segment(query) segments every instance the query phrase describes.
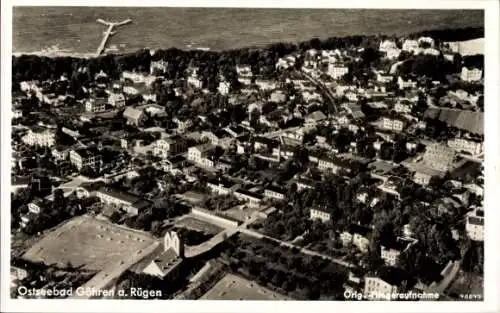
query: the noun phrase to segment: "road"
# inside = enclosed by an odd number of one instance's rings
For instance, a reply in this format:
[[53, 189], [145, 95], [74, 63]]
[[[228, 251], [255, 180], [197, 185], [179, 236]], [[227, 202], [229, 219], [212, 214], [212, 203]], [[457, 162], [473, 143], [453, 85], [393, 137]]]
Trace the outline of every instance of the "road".
[[449, 270], [445, 274], [443, 279], [437, 283], [434, 283], [430, 285], [426, 291], [428, 293], [437, 293], [442, 294], [448, 287], [455, 278], [457, 274], [459, 271], [461, 262], [459, 261], [455, 261]]
[[320, 88], [324, 92], [331, 102], [334, 108], [336, 113], [338, 112], [338, 109], [335, 102], [335, 95], [333, 95], [333, 94], [330, 89], [329, 89], [320, 81], [314, 78], [306, 73], [302, 71], [298, 72], [302, 75], [316, 86]]
[[[329, 260], [337, 264], [351, 268], [356, 266], [353, 264], [337, 258], [301, 247], [288, 242], [283, 241], [257, 232], [246, 228], [258, 218], [258, 212], [254, 212], [249, 219], [237, 227], [231, 227], [225, 226], [226, 229], [213, 238], [217, 237], [217, 239], [207, 241], [208, 245], [202, 244], [196, 247], [194, 251], [190, 252], [191, 257], [208, 251], [228, 238], [238, 232], [256, 238], [261, 239], [265, 238], [273, 241], [282, 246], [290, 248], [295, 248], [305, 254], [318, 257]], [[197, 218], [203, 219], [207, 222], [212, 223], [214, 222], [201, 216], [197, 216]], [[188, 253], [186, 249], [186, 257]]]

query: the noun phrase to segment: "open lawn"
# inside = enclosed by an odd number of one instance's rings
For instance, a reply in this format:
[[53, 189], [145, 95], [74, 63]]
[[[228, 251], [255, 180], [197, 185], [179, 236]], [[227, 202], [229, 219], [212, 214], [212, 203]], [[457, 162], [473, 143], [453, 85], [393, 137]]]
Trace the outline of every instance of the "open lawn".
[[202, 300], [288, 300], [286, 296], [273, 292], [261, 286], [256, 283], [232, 274], [226, 274], [218, 283], [199, 299]]
[[213, 235], [220, 233], [223, 229], [223, 228], [201, 220], [191, 216], [187, 216], [178, 220], [175, 224], [176, 227], [178, 227], [190, 229]]
[[89, 216], [82, 216], [73, 219], [48, 233], [28, 250], [22, 257], [27, 260], [34, 262], [42, 262], [48, 265], [54, 264], [58, 266], [65, 267], [69, 262], [72, 266], [79, 267], [89, 270], [100, 270], [107, 266], [114, 263], [118, 264], [123, 261], [127, 260], [130, 256], [152, 245], [156, 240], [147, 234], [110, 223], [106, 221], [93, 218]]

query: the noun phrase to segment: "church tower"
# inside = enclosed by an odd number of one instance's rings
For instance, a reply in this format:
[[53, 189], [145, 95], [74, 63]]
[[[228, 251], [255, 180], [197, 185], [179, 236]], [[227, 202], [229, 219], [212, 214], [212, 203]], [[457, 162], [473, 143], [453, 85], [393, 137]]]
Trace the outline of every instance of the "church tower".
[[166, 251], [170, 249], [171, 248], [176, 252], [179, 257], [183, 258], [184, 256], [184, 244], [182, 240], [175, 231], [170, 231], [165, 234], [164, 241], [164, 251]]

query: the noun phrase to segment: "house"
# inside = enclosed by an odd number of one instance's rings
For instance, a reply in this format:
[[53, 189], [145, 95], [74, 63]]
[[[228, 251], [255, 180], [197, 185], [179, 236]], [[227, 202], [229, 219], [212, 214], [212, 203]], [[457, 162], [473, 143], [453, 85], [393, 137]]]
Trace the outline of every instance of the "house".
[[408, 238], [397, 237], [394, 241], [387, 243], [381, 245], [381, 257], [384, 261], [386, 265], [391, 266], [396, 266], [399, 260], [400, 253], [407, 251], [412, 245], [416, 243], [416, 239]]
[[197, 75], [193, 75], [188, 77], [187, 82], [188, 84], [195, 88], [200, 89], [202, 88], [203, 84], [202, 80], [199, 79]]
[[116, 108], [120, 108], [125, 106], [125, 98], [123, 93], [115, 92], [111, 92], [109, 95], [108, 100], [108, 104]]
[[81, 148], [77, 149], [69, 151], [70, 163], [73, 164], [80, 172], [84, 168], [100, 169], [102, 162], [102, 158], [99, 152], [94, 148]]
[[467, 236], [471, 239], [475, 241], [484, 241], [484, 211], [480, 210], [481, 209], [476, 209], [476, 210], [469, 212], [466, 217], [466, 228]]
[[187, 149], [187, 144], [185, 140], [180, 136], [174, 136], [166, 138], [157, 140], [154, 144], [153, 155], [158, 156], [163, 158], [167, 158], [168, 156], [177, 154], [185, 152]]
[[329, 64], [328, 67], [327, 74], [333, 78], [333, 79], [337, 79], [340, 78], [345, 75], [349, 72], [349, 68], [348, 67], [338, 63], [332, 63], [334, 64]]
[[331, 214], [329, 210], [325, 208], [321, 208], [317, 207], [319, 208], [311, 208], [310, 211], [310, 219], [313, 220], [318, 219], [322, 221], [323, 222], [327, 222], [331, 220]]
[[387, 130], [398, 132], [404, 131], [403, 130], [407, 122], [403, 119], [395, 117], [387, 117], [383, 116], [382, 119], [381, 128]]
[[265, 197], [280, 200], [284, 200], [285, 198], [285, 193], [284, 189], [278, 186], [270, 185], [265, 189], [264, 194]]
[[106, 87], [109, 82], [109, 78], [107, 74], [102, 70], [100, 72], [95, 75], [94, 81], [96, 82], [96, 86], [99, 88], [106, 88]]
[[236, 66], [236, 71], [238, 76], [241, 77], [252, 77], [253, 73], [252, 75], [251, 65], [239, 64], [237, 65]]
[[406, 89], [413, 88], [413, 89], [417, 87], [417, 82], [410, 79], [406, 80], [404, 79], [400, 76], [398, 76], [397, 81], [398, 86], [400, 90]]
[[164, 241], [164, 248], [161, 254], [154, 257], [142, 271], [142, 273], [157, 277], [165, 281], [167, 280], [172, 281], [176, 279], [180, 273], [181, 266], [183, 262], [184, 254], [184, 244], [181, 238], [180, 239], [176, 232], [170, 231], [165, 234]]
[[218, 88], [219, 93], [223, 95], [227, 95], [229, 93], [230, 89], [230, 83], [225, 81], [221, 82], [220, 81]]
[[126, 118], [128, 123], [133, 125], [138, 126], [142, 125], [143, 123], [147, 118], [143, 110], [135, 109], [137, 108], [127, 107], [123, 113], [123, 117]]
[[192, 126], [193, 123], [191, 119], [185, 118], [187, 119], [182, 119], [178, 117], [176, 117], [171, 120], [177, 124], [177, 129], [179, 133], [183, 133], [186, 132], [188, 128]]
[[365, 279], [364, 296], [371, 300], [394, 300], [398, 293], [404, 292], [409, 286], [410, 279], [408, 277], [407, 273], [400, 269], [393, 267], [384, 267], [379, 272], [377, 276], [366, 276]]
[[327, 116], [322, 112], [318, 110], [311, 113], [305, 117], [305, 123], [310, 125], [314, 125], [318, 123], [320, 123], [327, 119]]
[[360, 251], [365, 252], [367, 251], [370, 243], [368, 237], [371, 232], [370, 228], [365, 227], [355, 224], [351, 224], [347, 229], [340, 234], [340, 238], [344, 247], [352, 243], [353, 245], [357, 247]]
[[278, 103], [282, 103], [286, 101], [286, 96], [284, 92], [280, 90], [278, 90], [274, 92], [270, 95], [269, 101], [271, 102]]
[[398, 113], [402, 113], [403, 114], [412, 112], [412, 104], [406, 101], [398, 101], [394, 106], [393, 110]]
[[433, 38], [429, 37], [421, 37], [417, 40], [419, 45], [419, 46], [423, 47], [427, 46], [429, 48], [434, 48], [435, 44], [435, 42]]
[[480, 69], [476, 68], [472, 68], [462, 67], [461, 75], [460, 76], [463, 81], [472, 82], [478, 81], [481, 80], [483, 73], [484, 72]]
[[150, 73], [151, 75], [155, 75], [160, 74], [160, 75], [164, 74], [167, 70], [168, 66], [168, 62], [167, 62], [163, 60], [160, 60], [156, 61], [151, 61], [150, 68]]
[[392, 49], [396, 49], [397, 47], [396, 43], [392, 40], [384, 39], [386, 40], [382, 40], [379, 45], [379, 51], [383, 52], [387, 52], [387, 51]]
[[203, 131], [201, 135], [201, 139], [207, 139], [212, 145], [217, 146], [217, 145], [222, 146], [225, 139], [227, 139], [227, 133], [223, 130], [220, 129], [213, 132], [211, 131]]
[[218, 178], [220, 179], [212, 179], [207, 182], [207, 187], [211, 192], [216, 194], [219, 195], [228, 195], [232, 193], [232, 189], [231, 189], [235, 184], [231, 181], [227, 179], [223, 178]]
[[139, 212], [153, 204], [149, 201], [141, 198], [135, 195], [119, 190], [108, 187], [103, 187], [97, 191], [96, 195], [100, 200], [104, 204], [113, 206], [124, 210], [131, 215], [134, 216], [139, 214]]
[[271, 80], [257, 79], [256, 78], [255, 83], [261, 90], [272, 90], [276, 88], [277, 88], [277, 83]]
[[208, 155], [209, 151], [215, 150], [215, 146], [209, 143], [206, 144], [204, 144], [188, 148], [188, 155], [187, 159], [191, 161], [196, 163], [200, 163], [204, 157]]
[[85, 106], [85, 110], [90, 113], [100, 113], [106, 111], [106, 105], [108, 101], [105, 97], [94, 97], [96, 98], [91, 98], [86, 101]]
[[483, 151], [483, 141], [461, 138], [454, 138], [456, 139], [452, 139], [448, 140], [448, 146], [453, 149], [457, 151], [465, 151], [471, 154], [472, 155], [478, 155], [482, 153]]
[[254, 207], [258, 206], [261, 202], [263, 200], [263, 196], [259, 194], [240, 188], [239, 188], [234, 191], [234, 196], [239, 199], [248, 202], [249, 206]]
[[145, 84], [149, 86], [150, 85], [157, 79], [155, 76], [150, 75], [146, 75], [137, 72], [123, 71], [121, 76], [123, 80], [128, 80], [132, 81], [133, 84]]
[[419, 48], [419, 43], [417, 40], [407, 39], [403, 42], [402, 46], [402, 50], [405, 51], [413, 52]]
[[56, 134], [54, 130], [42, 127], [36, 126], [28, 130], [28, 133], [21, 138], [22, 142], [30, 146], [49, 147], [54, 146], [56, 138]]
[[33, 213], [34, 214], [40, 214], [43, 209], [43, 204], [42, 200], [38, 199], [35, 199], [35, 200], [27, 204], [29, 212]]

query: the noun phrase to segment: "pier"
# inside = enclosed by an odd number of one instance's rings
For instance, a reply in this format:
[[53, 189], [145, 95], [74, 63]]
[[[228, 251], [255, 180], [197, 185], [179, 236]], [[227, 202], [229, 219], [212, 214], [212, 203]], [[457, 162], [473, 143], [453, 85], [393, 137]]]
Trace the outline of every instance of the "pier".
[[98, 19], [97, 22], [105, 25], [108, 26], [107, 30], [103, 33], [104, 35], [102, 40], [96, 51], [96, 56], [99, 56], [104, 52], [105, 48], [110, 36], [114, 35], [113, 29], [116, 27], [131, 23], [133, 21], [129, 19], [128, 19], [124, 21], [116, 23], [105, 21], [101, 19]]

